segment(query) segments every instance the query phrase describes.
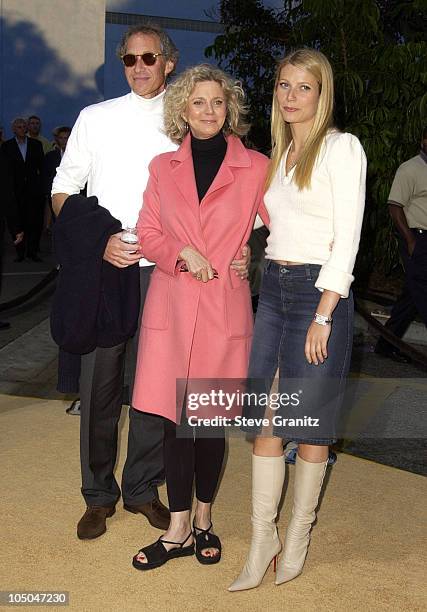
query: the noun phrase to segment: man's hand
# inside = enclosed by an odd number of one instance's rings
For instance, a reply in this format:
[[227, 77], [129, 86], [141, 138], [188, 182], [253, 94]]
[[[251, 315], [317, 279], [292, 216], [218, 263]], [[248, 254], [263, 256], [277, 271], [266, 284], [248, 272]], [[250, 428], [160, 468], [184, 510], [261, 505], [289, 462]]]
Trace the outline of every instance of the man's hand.
[[15, 235], [15, 239], [13, 242], [13, 243], [15, 246], [19, 244], [23, 241], [24, 236], [24, 232], [20, 232]]
[[407, 248], [409, 256], [411, 257], [414, 251], [416, 243], [416, 237], [411, 234], [410, 238], [408, 235], [407, 240]]
[[58, 216], [66, 200], [69, 196], [69, 194], [61, 193], [57, 193], [52, 195], [52, 205], [53, 211], [56, 216]]
[[190, 245], [184, 247], [179, 255], [179, 259], [184, 260], [188, 270], [196, 280], [199, 280], [205, 283], [214, 278], [214, 272], [210, 263], [199, 251]]
[[104, 254], [103, 259], [115, 266], [119, 268], [125, 268], [138, 262], [142, 258], [142, 254], [138, 244], [129, 244], [120, 240], [121, 232], [112, 235], [109, 239]]
[[237, 275], [242, 279], [247, 279], [249, 275], [249, 268], [251, 257], [251, 249], [247, 243], [242, 249], [242, 259], [234, 259], [231, 264], [231, 269], [235, 271], [236, 275]]
[[397, 203], [392, 202], [394, 201], [388, 200], [389, 208], [389, 213], [392, 219], [395, 226], [399, 232], [401, 236], [406, 243], [409, 256], [411, 257], [414, 251], [416, 242], [416, 238], [414, 235], [413, 230], [409, 228], [403, 207]]

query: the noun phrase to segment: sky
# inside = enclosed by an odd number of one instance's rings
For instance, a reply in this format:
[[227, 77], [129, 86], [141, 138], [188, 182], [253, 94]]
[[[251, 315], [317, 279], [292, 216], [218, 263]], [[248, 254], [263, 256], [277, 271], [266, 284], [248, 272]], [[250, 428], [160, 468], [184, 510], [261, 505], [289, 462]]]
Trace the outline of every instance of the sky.
[[[169, 17], [177, 17], [191, 19], [198, 19], [203, 20], [207, 19], [205, 12], [207, 10], [218, 8], [220, 3], [219, 0], [162, 0], [160, 3], [159, 0], [106, 0], [106, 7], [107, 11], [113, 11], [145, 14]], [[283, 7], [283, 0], [264, 0], [263, 4], [268, 7], [277, 8]]]
[[[184, 19], [203, 20], [210, 20], [205, 11], [219, 9], [220, 0], [106, 0], [106, 11], [150, 15], [160, 17], [172, 17]], [[106, 99], [122, 95], [127, 91], [128, 87], [123, 75], [122, 67], [115, 58], [115, 51], [122, 35], [128, 26], [106, 25], [106, 45], [104, 79], [104, 94]], [[214, 62], [213, 58], [208, 61], [204, 54], [205, 48], [214, 42], [216, 34], [204, 32], [189, 32], [185, 30], [170, 30], [169, 32], [180, 51], [180, 57], [178, 72], [188, 66], [207, 61]], [[264, 0], [264, 5], [274, 8], [283, 7], [283, 0]]]

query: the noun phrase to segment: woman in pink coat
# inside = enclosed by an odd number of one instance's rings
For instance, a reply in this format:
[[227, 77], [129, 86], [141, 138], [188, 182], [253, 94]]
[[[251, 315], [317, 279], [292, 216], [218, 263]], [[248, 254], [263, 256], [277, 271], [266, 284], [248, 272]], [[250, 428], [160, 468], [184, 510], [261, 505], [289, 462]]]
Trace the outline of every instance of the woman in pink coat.
[[[140, 550], [133, 560], [134, 568], [145, 570], [163, 565], [171, 558], [193, 554], [195, 542], [197, 559], [205, 565], [220, 561], [221, 545], [219, 538], [212, 533], [211, 505], [223, 462], [225, 443], [222, 427], [215, 431], [189, 427], [184, 400], [201, 384], [201, 379], [246, 378], [253, 324], [249, 283], [230, 269], [231, 262], [248, 240], [257, 212], [268, 221], [262, 202], [268, 158], [243, 146], [239, 137], [246, 134], [249, 127], [244, 120], [244, 95], [240, 86], [220, 70], [209, 65], [200, 65], [183, 72], [168, 89], [165, 98], [165, 129], [169, 137], [181, 146], [177, 151], [160, 155], [153, 160], [138, 224], [138, 236], [144, 255], [156, 264], [144, 308], [132, 406], [137, 409], [162, 416], [165, 420], [165, 472], [171, 516], [170, 528], [157, 542]], [[192, 488], [194, 478], [197, 502], [192, 532], [190, 522]]]

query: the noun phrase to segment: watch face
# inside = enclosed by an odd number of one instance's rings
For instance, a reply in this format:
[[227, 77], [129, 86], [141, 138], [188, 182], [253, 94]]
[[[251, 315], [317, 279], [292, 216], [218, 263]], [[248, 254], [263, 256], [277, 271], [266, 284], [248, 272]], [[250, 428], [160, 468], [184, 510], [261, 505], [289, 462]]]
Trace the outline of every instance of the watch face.
[[329, 319], [328, 317], [316, 313], [314, 319], [315, 322], [322, 325], [327, 325], [331, 323], [332, 319]]

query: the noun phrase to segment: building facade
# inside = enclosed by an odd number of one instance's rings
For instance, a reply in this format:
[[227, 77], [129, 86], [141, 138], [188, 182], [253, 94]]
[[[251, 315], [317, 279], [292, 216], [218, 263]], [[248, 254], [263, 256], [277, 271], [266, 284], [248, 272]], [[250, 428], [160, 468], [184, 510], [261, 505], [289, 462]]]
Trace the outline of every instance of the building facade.
[[151, 18], [168, 31], [180, 50], [181, 56], [179, 70], [205, 60], [204, 50], [223, 29], [215, 19], [215, 8], [219, 3], [214, 0], [183, 0], [177, 1], [131, 0], [0, 0], [0, 123], [4, 128], [7, 137], [11, 136], [10, 124], [16, 116], [38, 115], [42, 118], [44, 136], [49, 137], [57, 125], [72, 124], [83, 107], [105, 99], [122, 95], [129, 90], [115, 51], [123, 32], [130, 26], [146, 18]]

